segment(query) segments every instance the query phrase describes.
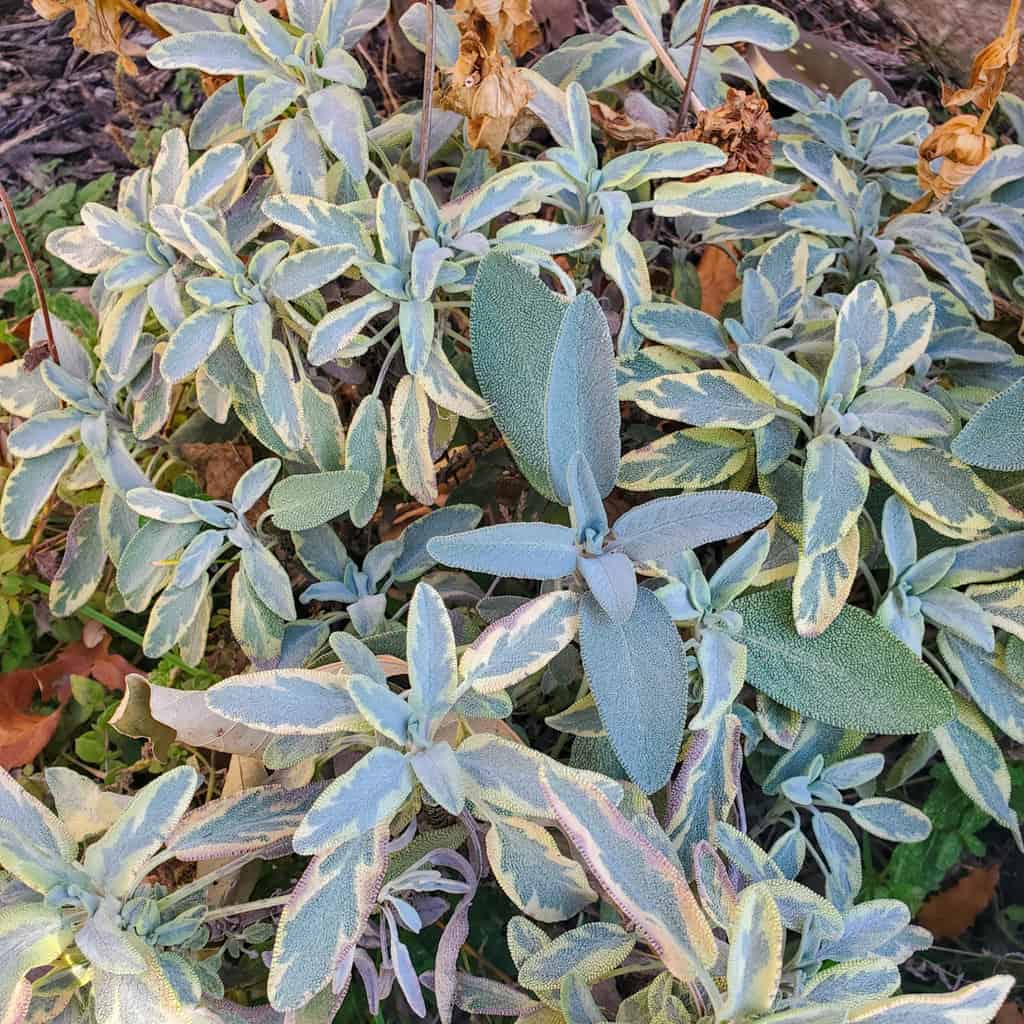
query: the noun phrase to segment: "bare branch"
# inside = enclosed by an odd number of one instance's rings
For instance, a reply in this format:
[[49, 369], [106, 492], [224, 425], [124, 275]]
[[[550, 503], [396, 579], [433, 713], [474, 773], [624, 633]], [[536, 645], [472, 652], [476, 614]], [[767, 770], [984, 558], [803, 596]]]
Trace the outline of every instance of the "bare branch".
[[59, 356], [56, 346], [47, 303], [41, 279], [23, 233], [18, 222], [12, 200], [6, 189], [0, 184], [0, 201], [22, 253], [28, 271], [33, 281], [38, 303], [42, 314], [50, 359], [59, 364]]

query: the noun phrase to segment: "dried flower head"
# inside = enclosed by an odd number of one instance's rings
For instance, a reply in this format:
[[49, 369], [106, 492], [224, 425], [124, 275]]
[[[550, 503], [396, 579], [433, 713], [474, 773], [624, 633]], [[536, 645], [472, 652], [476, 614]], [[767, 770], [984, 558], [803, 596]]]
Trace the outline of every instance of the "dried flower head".
[[130, 0], [33, 0], [33, 8], [46, 20], [55, 20], [69, 11], [73, 11], [75, 18], [70, 37], [74, 45], [92, 53], [113, 53], [118, 55], [120, 65], [131, 75], [138, 73], [136, 66], [126, 50], [121, 21], [126, 14], [161, 38], [169, 34], [151, 17]]
[[[941, 103], [956, 114], [950, 120], [933, 130], [920, 145], [917, 175], [924, 194], [903, 212], [920, 212], [945, 201], [954, 190], [971, 178], [988, 157], [992, 148], [992, 140], [983, 133], [1002, 90], [1009, 70], [1019, 57], [1020, 30], [1016, 26], [1021, 0], [1012, 0], [1002, 32], [978, 53], [973, 63], [970, 83], [963, 89], [953, 89], [944, 83]], [[979, 107], [980, 114], [962, 114], [957, 111], [968, 102]]]
[[700, 112], [694, 129], [676, 136], [680, 141], [696, 141], [711, 144], [721, 149], [727, 156], [727, 163], [707, 174], [718, 174], [739, 171], [761, 174], [769, 174], [772, 166], [772, 143], [777, 137], [766, 100], [760, 96], [729, 88], [726, 101], [719, 106]]
[[531, 88], [512, 61], [500, 51], [502, 44], [508, 44], [515, 54], [522, 53], [536, 42], [537, 27], [530, 12], [529, 0], [516, 0], [512, 4], [488, 1], [480, 5], [467, 0], [460, 0], [455, 15], [461, 33], [459, 58], [439, 90], [438, 102], [441, 107], [462, 114], [468, 119], [468, 142], [474, 149], [485, 148], [496, 163], [510, 133], [525, 111], [532, 94]]
[[542, 35], [532, 13], [531, 0], [456, 0], [452, 15], [461, 32], [470, 31], [480, 33], [481, 21], [485, 22], [489, 30], [489, 37], [483, 36], [488, 47], [492, 52], [503, 43], [507, 44], [514, 55], [520, 56], [541, 42]]

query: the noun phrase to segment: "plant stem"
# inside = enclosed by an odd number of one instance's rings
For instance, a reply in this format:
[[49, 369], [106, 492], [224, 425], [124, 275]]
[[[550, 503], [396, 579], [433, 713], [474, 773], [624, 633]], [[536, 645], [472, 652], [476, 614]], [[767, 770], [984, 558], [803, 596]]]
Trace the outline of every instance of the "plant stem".
[[[76, 611], [75, 615], [96, 621], [123, 638], [131, 641], [141, 648], [145, 639], [142, 635], [119, 623], [114, 619], [86, 604]], [[49, 594], [49, 586], [42, 581], [31, 577], [13, 573], [5, 573], [6, 578], [15, 580], [41, 594]], [[207, 673], [191, 666], [175, 655], [168, 653], [162, 659], [195, 678], [205, 678]]]
[[224, 907], [210, 912], [204, 918], [205, 922], [232, 917], [257, 911], [276, 908], [285, 904], [290, 899], [290, 895], [281, 895], [251, 902]]
[[422, 181], [426, 180], [430, 152], [429, 144], [433, 97], [433, 85], [435, 62], [435, 0], [426, 0], [426, 45], [424, 61], [424, 74], [419, 153], [419, 176]]
[[221, 879], [237, 873], [242, 867], [259, 857], [262, 850], [257, 850], [237, 857], [204, 875], [185, 886], [169, 894], [158, 901], [162, 910], [175, 905], [202, 891], [215, 882]]
[[402, 344], [401, 337], [394, 341], [385, 357], [377, 377], [373, 391], [373, 397], [379, 397], [382, 387], [391, 364], [401, 349]]
[[678, 67], [666, 49], [663, 42], [655, 32], [644, 16], [636, 0], [625, 0], [626, 5], [645, 38], [655, 52], [662, 64], [684, 94], [687, 88], [687, 81]]
[[692, 42], [692, 52], [683, 95], [677, 118], [676, 127], [677, 132], [684, 130], [690, 106], [694, 104], [693, 85], [698, 68], [706, 28], [713, 4], [713, 0], [703, 0], [698, 27]]
[[43, 320], [49, 354], [52, 361], [59, 364], [59, 357], [51, 324], [47, 302], [40, 277], [26, 240], [18, 222], [12, 200], [6, 189], [0, 184], [0, 203], [3, 207], [33, 283]]

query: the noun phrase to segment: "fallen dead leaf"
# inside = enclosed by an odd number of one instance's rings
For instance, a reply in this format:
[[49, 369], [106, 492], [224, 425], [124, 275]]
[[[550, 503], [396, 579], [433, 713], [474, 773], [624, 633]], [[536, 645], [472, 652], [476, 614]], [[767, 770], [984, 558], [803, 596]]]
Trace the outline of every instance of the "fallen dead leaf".
[[122, 19], [126, 15], [147, 28], [161, 39], [169, 33], [149, 15], [130, 0], [32, 0], [32, 7], [45, 19], [53, 21], [69, 11], [73, 11], [75, 18], [70, 37], [74, 45], [91, 53], [113, 53], [118, 56], [120, 65], [130, 74], [137, 75], [137, 68], [131, 57], [136, 48], [128, 46], [123, 34]]
[[723, 249], [713, 246], [706, 246], [697, 264], [697, 272], [701, 287], [701, 310], [716, 318], [720, 316], [722, 310], [729, 296], [739, 285], [735, 262]]
[[190, 443], [182, 446], [181, 451], [183, 459], [194, 467], [199, 475], [204, 491], [214, 500], [230, 500], [233, 489], [238, 480], [253, 464], [254, 459], [251, 447], [229, 443], [216, 443], [212, 444]]
[[1024, 1009], [1020, 1004], [1008, 1002], [1005, 1003], [996, 1016], [994, 1024], [1024, 1024]]
[[185, 691], [162, 686], [151, 686], [142, 674], [132, 674], [128, 679], [124, 698], [110, 719], [111, 726], [124, 735], [152, 740], [158, 759], [165, 761], [167, 748], [174, 740], [188, 746], [258, 758], [274, 736], [270, 733], [240, 725], [214, 713], [207, 707], [204, 691]]
[[[102, 642], [91, 647], [79, 642], [65, 648], [51, 661], [39, 666], [0, 674], [0, 766], [8, 769], [28, 764], [36, 758], [56, 732], [63, 708], [71, 698], [70, 677], [76, 675], [93, 678], [111, 691], [123, 689], [125, 677], [136, 668], [118, 655], [109, 652], [110, 636], [105, 633]], [[31, 705], [38, 700], [44, 702], [57, 702], [57, 708], [46, 714], [31, 713]]]
[[925, 902], [918, 914], [918, 923], [932, 932], [936, 938], [958, 938], [971, 927], [977, 918], [993, 899], [1000, 877], [1000, 868], [997, 863], [986, 867], [971, 867], [965, 876], [952, 886], [934, 895]]

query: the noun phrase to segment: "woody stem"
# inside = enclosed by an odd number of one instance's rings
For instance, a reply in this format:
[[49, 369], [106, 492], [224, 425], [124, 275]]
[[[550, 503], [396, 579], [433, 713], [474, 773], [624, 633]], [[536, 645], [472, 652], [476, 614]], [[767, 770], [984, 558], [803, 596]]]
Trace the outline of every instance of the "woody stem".
[[426, 181], [429, 158], [429, 143], [433, 96], [433, 85], [435, 62], [435, 0], [425, 0], [426, 16], [426, 44], [424, 66], [424, 74], [419, 153], [419, 176], [421, 180]]

